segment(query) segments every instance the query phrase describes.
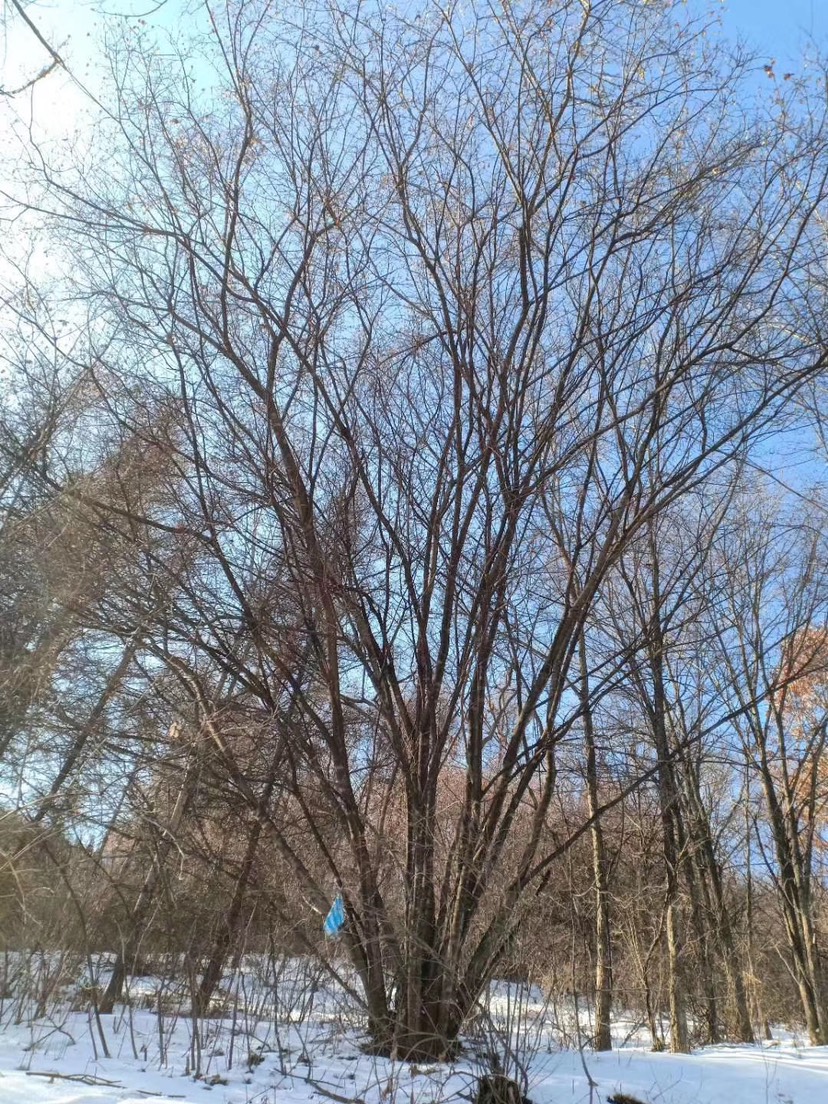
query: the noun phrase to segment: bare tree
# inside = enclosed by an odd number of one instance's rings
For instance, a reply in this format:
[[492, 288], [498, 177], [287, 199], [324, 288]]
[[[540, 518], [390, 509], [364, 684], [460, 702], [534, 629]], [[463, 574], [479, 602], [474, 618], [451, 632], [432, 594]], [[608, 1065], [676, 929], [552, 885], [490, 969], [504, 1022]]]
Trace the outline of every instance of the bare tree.
[[755, 521], [735, 531], [730, 546], [727, 619], [720, 622], [721, 692], [740, 709], [738, 727], [749, 775], [757, 781], [763, 813], [755, 821], [755, 839], [776, 888], [784, 920], [790, 971], [799, 991], [803, 1014], [812, 1043], [822, 1045], [828, 1037], [828, 998], [824, 959], [816, 919], [816, 841], [819, 821], [820, 769], [825, 756], [828, 719], [824, 697], [826, 600], [825, 535], [816, 523], [803, 528], [797, 519], [786, 520], [767, 502], [758, 509], [754, 500]]
[[[119, 507], [142, 566], [119, 590], [119, 617], [141, 627], [144, 648], [202, 702], [213, 742], [227, 746], [208, 706], [219, 675], [276, 717], [289, 695], [294, 713], [284, 751], [313, 864], [284, 829], [269, 835], [319, 911], [341, 892], [348, 916], [344, 939], [360, 979], [375, 1047], [402, 1056], [444, 1055], [508, 947], [530, 891], [540, 886], [568, 841], [551, 842], [546, 823], [558, 783], [555, 750], [582, 710], [569, 694], [579, 636], [609, 572], [663, 509], [742, 452], [756, 430], [783, 420], [787, 401], [824, 366], [825, 346], [809, 281], [823, 259], [814, 213], [826, 197], [825, 105], [800, 90], [754, 114], [745, 105], [749, 59], [711, 43], [705, 22], [674, 20], [673, 4], [607, 0], [423, 8], [403, 16], [382, 6], [305, 5], [292, 21], [260, 1], [208, 12], [212, 31], [197, 65], [113, 42], [112, 100], [98, 137], [105, 164], [56, 167], [37, 157], [27, 200], [58, 226], [72, 249], [72, 276], [94, 317], [88, 344], [111, 424], [128, 437], [153, 431], [135, 412], [163, 408], [173, 424], [157, 439], [168, 463], [161, 493]], [[393, 872], [375, 847], [367, 805], [371, 772], [388, 763], [404, 797], [404, 869]], [[448, 823], [437, 815], [445, 770], [459, 771], [463, 789]], [[307, 646], [315, 678], [306, 686], [299, 675]], [[94, 487], [78, 503], [95, 517]], [[517, 854], [509, 845], [518, 824], [526, 831]]]

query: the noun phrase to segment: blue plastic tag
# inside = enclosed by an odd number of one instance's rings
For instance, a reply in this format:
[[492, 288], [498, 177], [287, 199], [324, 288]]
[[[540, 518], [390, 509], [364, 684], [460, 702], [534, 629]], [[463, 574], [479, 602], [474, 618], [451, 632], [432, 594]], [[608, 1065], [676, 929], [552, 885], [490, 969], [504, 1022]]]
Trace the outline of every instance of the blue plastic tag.
[[341, 895], [337, 895], [335, 900], [325, 919], [323, 927], [326, 935], [332, 937], [338, 935], [344, 926], [346, 921], [346, 913], [344, 903]]

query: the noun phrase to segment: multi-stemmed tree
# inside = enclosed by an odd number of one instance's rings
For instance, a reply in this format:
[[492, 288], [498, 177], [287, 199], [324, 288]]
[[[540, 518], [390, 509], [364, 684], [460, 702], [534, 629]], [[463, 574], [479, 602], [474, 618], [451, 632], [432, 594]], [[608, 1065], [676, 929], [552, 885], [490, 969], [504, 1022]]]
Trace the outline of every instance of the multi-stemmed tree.
[[[207, 12], [204, 36], [172, 56], [138, 35], [110, 43], [114, 71], [94, 145], [74, 167], [35, 152], [26, 198], [63, 236], [72, 258], [72, 287], [90, 315], [87, 356], [109, 445], [155, 456], [151, 489], [126, 477], [115, 509], [89, 480], [74, 497], [88, 518], [115, 517], [136, 550], [109, 615], [180, 682], [237, 791], [267, 819], [262, 788], [250, 785], [225, 721], [228, 698], [253, 711], [267, 750], [282, 753], [280, 785], [303, 817], [301, 839], [270, 816], [267, 836], [318, 911], [343, 894], [348, 950], [360, 980], [375, 1046], [405, 1056], [444, 1056], [505, 951], [529, 893], [544, 882], [561, 847], [545, 829], [558, 782], [555, 748], [585, 710], [577, 647], [596, 597], [625, 552], [671, 504], [743, 452], [755, 431], [784, 421], [787, 401], [824, 367], [825, 343], [814, 285], [825, 248], [815, 216], [826, 197], [827, 135], [818, 96], [794, 87], [770, 107], [750, 108], [749, 59], [717, 45], [671, 1], [573, 0], [410, 9], [308, 3], [293, 14], [258, 0]], [[388, 864], [369, 778], [380, 769], [402, 801], [404, 862]], [[463, 779], [449, 813], [439, 797], [448, 769]]]

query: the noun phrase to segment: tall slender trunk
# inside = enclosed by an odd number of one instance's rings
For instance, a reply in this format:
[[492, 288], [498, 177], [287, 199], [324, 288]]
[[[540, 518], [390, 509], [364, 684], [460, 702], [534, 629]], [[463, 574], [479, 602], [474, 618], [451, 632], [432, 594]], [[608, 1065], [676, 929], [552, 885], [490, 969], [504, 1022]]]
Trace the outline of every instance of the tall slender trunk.
[[670, 1048], [673, 1053], [689, 1053], [689, 1040], [682, 966], [682, 951], [679, 901], [674, 893], [668, 902], [666, 927], [667, 935], [669, 979]]
[[582, 633], [579, 643], [581, 686], [581, 699], [586, 757], [586, 776], [589, 815], [592, 819], [591, 831], [592, 857], [596, 915], [595, 928], [595, 1029], [593, 1045], [595, 1050], [607, 1051], [612, 1049], [611, 1026], [610, 1022], [613, 986], [611, 932], [607, 870], [603, 830], [598, 814], [599, 800], [594, 722], [591, 703], [585, 639]]
[[[699, 868], [696, 836], [688, 831], [683, 807], [687, 792], [690, 766], [676, 748], [673, 769], [678, 797], [673, 812], [676, 839], [690, 905], [690, 917], [698, 948], [698, 958], [695, 967], [704, 1001], [704, 1012], [705, 1042], [712, 1044], [720, 1041], [718, 1002], [710, 920], [710, 898], [703, 871]], [[682, 768], [679, 776], [679, 763]]]
[[721, 1039], [719, 1019], [719, 1005], [716, 981], [716, 964], [714, 960], [713, 941], [710, 922], [710, 905], [707, 887], [694, 855], [688, 847], [683, 848], [687, 890], [690, 904], [690, 916], [698, 948], [698, 957], [695, 966], [704, 1003], [704, 1041], [708, 1044], [718, 1043]]
[[798, 985], [803, 1012], [812, 1045], [828, 1045], [828, 996], [812, 913], [811, 872], [801, 848], [793, 798], [789, 796], [783, 804], [777, 791], [777, 780], [763, 740], [760, 750], [760, 776], [773, 837], [774, 848], [779, 869], [777, 880], [794, 973]]
[[713, 917], [714, 925], [708, 925], [708, 935], [718, 950], [718, 959], [724, 969], [734, 1016], [732, 1034], [736, 1042], [751, 1043], [755, 1041], [749, 1008], [745, 980], [743, 959], [737, 946], [731, 915], [725, 896], [723, 871], [714, 847], [708, 814], [701, 797], [698, 771], [689, 762], [683, 771], [693, 839], [695, 843], [694, 858], [698, 869], [700, 886], [706, 897], [706, 911]]
[[652, 607], [654, 611], [648, 626], [649, 667], [652, 684], [652, 696], [649, 705], [653, 737], [658, 763], [657, 779], [662, 832], [662, 844], [666, 873], [666, 925], [669, 977], [670, 1046], [673, 1053], [689, 1053], [689, 1038], [687, 1025], [679, 885], [679, 868], [681, 859], [678, 818], [680, 797], [669, 735], [668, 706], [665, 683], [665, 644], [661, 619], [661, 599], [657, 556], [654, 548]]

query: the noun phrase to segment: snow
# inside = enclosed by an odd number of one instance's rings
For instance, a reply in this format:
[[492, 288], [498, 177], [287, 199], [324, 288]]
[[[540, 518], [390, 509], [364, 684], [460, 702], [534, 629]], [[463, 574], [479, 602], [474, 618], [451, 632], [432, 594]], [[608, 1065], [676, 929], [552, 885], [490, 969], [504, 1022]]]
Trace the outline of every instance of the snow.
[[[193, 1081], [174, 1069], [159, 1071], [117, 1058], [94, 1060], [89, 1044], [81, 1038], [58, 1059], [45, 1050], [22, 1053], [23, 1033], [8, 1030], [0, 1045], [0, 1101], [7, 1104], [161, 1104], [172, 1099], [201, 1104], [302, 1104], [342, 1098], [378, 1104], [382, 1101], [407, 1102], [447, 1101], [469, 1096], [474, 1071], [460, 1064], [453, 1069], [412, 1070], [343, 1050], [339, 1055], [319, 1055], [309, 1075], [284, 1075], [273, 1060], [267, 1060], [252, 1071], [226, 1072], [227, 1085]], [[751, 1104], [761, 1101], [779, 1104], [822, 1104], [828, 1097], [828, 1048], [801, 1048], [789, 1044], [772, 1047], [708, 1047], [690, 1056], [653, 1054], [636, 1047], [604, 1054], [585, 1053], [586, 1066], [597, 1086], [591, 1100], [602, 1103], [618, 1089], [651, 1104]], [[579, 1055], [571, 1050], [537, 1057], [530, 1068], [530, 1098], [540, 1104], [573, 1104], [590, 1101], [590, 1090]], [[62, 1078], [78, 1074], [105, 1083], [87, 1084]], [[52, 1079], [39, 1075], [53, 1072], [64, 1076]]]
[[[0, 1104], [164, 1104], [171, 1099], [196, 1104], [439, 1104], [472, 1098], [475, 1081], [485, 1071], [471, 1041], [463, 1058], [452, 1065], [410, 1066], [365, 1055], [352, 1010], [342, 1004], [341, 995], [318, 985], [310, 994], [301, 988], [298, 974], [287, 987], [291, 1001], [301, 1001], [284, 1016], [286, 1001], [244, 981], [252, 1000], [240, 1005], [235, 993], [234, 1013], [195, 1025], [186, 1014], [157, 1016], [146, 1008], [156, 990], [151, 979], [133, 979], [131, 1006], [119, 1006], [114, 1016], [102, 1016], [100, 1031], [89, 1011], [70, 1011], [68, 1002], [34, 1023], [15, 1024], [7, 1008], [0, 1024]], [[524, 1004], [520, 1024], [527, 1053], [528, 1097], [536, 1104], [603, 1104], [618, 1090], [649, 1104], [819, 1104], [828, 1101], [828, 1048], [806, 1047], [795, 1035], [779, 1031], [774, 1041], [755, 1046], [714, 1046], [683, 1056], [649, 1052], [635, 1023], [619, 1018], [614, 1027], [616, 1050], [600, 1054], [557, 1045], [572, 1030], [539, 994], [532, 993]], [[493, 989], [489, 1015], [502, 1026], [510, 1014], [515, 1029], [515, 994], [502, 985]]]

